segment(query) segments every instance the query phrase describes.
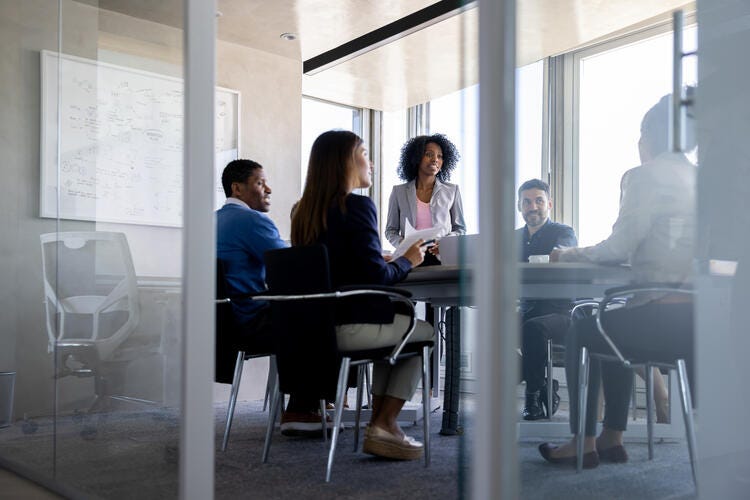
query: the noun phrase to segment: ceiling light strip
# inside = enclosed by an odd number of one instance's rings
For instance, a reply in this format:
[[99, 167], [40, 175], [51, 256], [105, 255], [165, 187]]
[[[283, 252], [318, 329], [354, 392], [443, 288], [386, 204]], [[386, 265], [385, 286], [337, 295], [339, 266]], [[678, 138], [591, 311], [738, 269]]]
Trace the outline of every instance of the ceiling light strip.
[[420, 30], [471, 9], [477, 7], [477, 0], [442, 0], [402, 18], [341, 45], [303, 62], [303, 71], [305, 75], [313, 75], [342, 63]]

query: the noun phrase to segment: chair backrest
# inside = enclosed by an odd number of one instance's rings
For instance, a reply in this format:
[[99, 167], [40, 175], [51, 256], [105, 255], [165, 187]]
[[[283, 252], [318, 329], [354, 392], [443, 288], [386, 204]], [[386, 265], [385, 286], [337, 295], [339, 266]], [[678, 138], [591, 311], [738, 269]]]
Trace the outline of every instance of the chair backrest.
[[275, 294], [305, 293], [319, 293], [331, 291], [330, 272], [327, 250], [324, 245], [312, 245], [308, 246], [293, 247], [269, 251], [265, 253], [264, 258], [266, 266], [266, 281], [269, 288]]
[[[235, 325], [231, 302], [217, 302], [215, 314], [215, 381], [221, 383], [232, 383], [234, 367], [238, 350], [232, 339]], [[216, 301], [228, 298], [228, 289], [226, 283], [224, 262], [217, 258], [216, 265]]]
[[[330, 301], [324, 300], [271, 302], [273, 327], [279, 337], [277, 361], [281, 391], [287, 393], [302, 393], [320, 399], [335, 400], [337, 374], [340, 359], [337, 352], [334, 321], [334, 304]], [[321, 245], [301, 246], [268, 251], [265, 255], [267, 285], [271, 293], [284, 295], [318, 293], [331, 291], [328, 255], [325, 246]]]
[[140, 320], [140, 309], [136, 276], [127, 240], [124, 234], [112, 232], [59, 232], [40, 235], [45, 296], [46, 322], [50, 351], [57, 345], [72, 342], [89, 343], [95, 347], [101, 360], [109, 359], [114, 352], [136, 329]]

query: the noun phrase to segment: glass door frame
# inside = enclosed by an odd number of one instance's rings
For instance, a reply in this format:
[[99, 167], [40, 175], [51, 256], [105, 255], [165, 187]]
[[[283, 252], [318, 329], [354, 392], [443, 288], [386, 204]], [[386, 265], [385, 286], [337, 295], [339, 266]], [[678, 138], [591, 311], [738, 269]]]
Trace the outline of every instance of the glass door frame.
[[211, 499], [214, 495], [214, 455], [215, 451], [213, 402], [215, 315], [215, 230], [213, 191], [213, 170], [205, 167], [214, 163], [214, 122], [201, 117], [214, 116], [214, 96], [216, 81], [216, 0], [184, 0], [185, 119], [184, 184], [183, 280], [182, 287], [183, 298], [182, 321], [183, 326], [179, 463], [179, 498], [184, 499]]

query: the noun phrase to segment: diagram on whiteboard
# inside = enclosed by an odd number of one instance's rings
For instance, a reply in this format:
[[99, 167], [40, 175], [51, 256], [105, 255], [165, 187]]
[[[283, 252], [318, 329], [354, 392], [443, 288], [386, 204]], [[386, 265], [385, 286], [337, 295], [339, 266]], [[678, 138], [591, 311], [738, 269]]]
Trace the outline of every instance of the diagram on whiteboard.
[[[45, 217], [181, 227], [183, 205], [184, 97], [183, 80], [167, 76], [65, 55], [58, 59], [58, 53], [42, 51], [42, 160], [40, 214]], [[228, 161], [238, 157], [239, 92], [217, 88], [215, 111], [216, 162], [215, 171], [220, 172]]]

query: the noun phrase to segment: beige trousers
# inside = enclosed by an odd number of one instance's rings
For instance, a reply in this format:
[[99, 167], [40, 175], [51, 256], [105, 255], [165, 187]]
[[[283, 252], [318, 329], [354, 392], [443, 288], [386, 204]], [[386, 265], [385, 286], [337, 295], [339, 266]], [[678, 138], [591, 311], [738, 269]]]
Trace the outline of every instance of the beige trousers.
[[[395, 346], [400, 341], [409, 324], [409, 316], [396, 314], [392, 324], [349, 324], [341, 325], [336, 328], [337, 342], [340, 350], [350, 351]], [[385, 395], [404, 400], [410, 400], [415, 392], [421, 376], [421, 357], [411, 357], [399, 361], [393, 366], [384, 361], [378, 361], [374, 363], [373, 370], [372, 393], [378, 396]], [[418, 319], [414, 330], [409, 341], [416, 342], [433, 340], [434, 332], [432, 325]]]

